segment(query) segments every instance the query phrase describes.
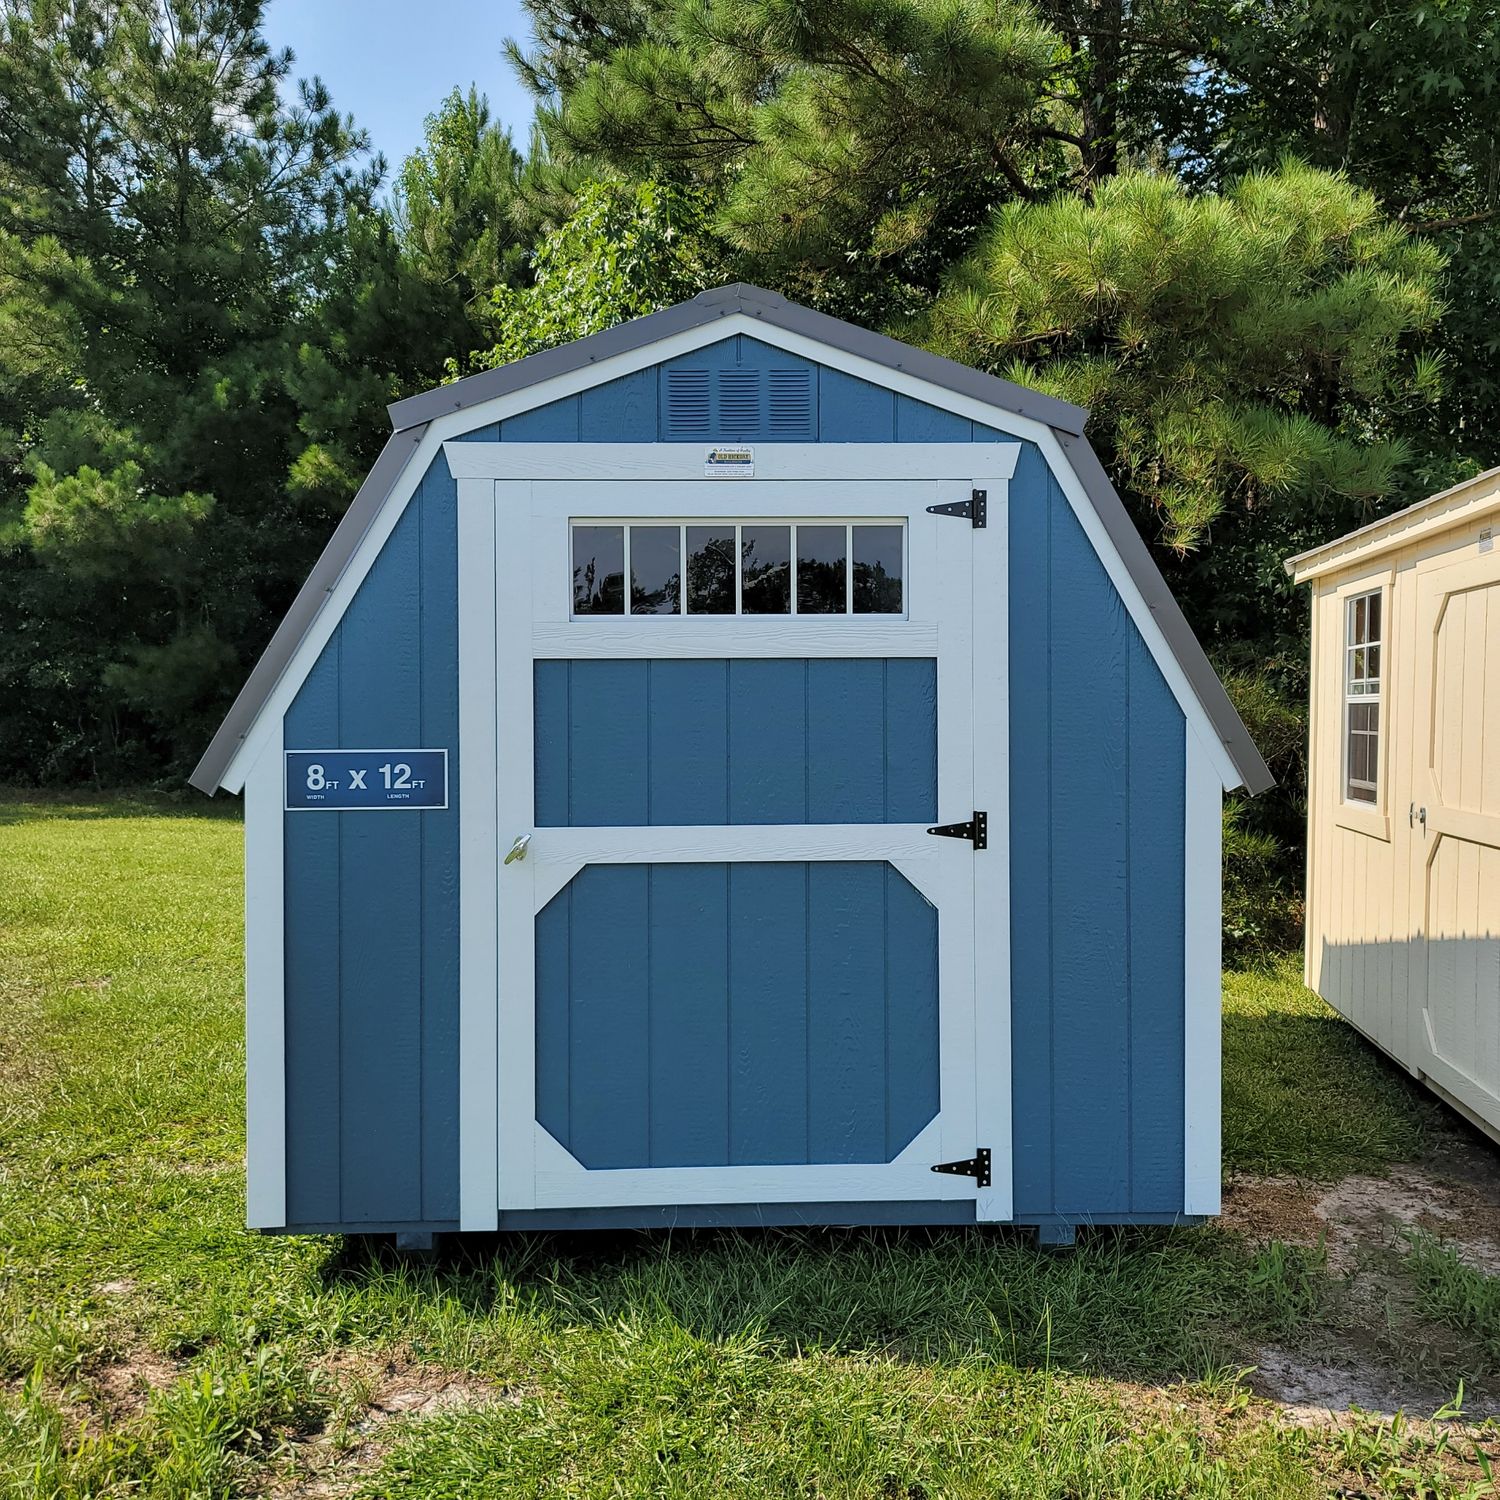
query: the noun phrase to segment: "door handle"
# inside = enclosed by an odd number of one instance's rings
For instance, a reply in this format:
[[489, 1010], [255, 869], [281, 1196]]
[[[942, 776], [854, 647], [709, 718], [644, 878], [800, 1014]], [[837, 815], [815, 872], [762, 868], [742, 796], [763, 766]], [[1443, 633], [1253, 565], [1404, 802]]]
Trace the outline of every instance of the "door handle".
[[503, 864], [507, 865], [524, 859], [532, 836], [530, 833], [517, 836], [510, 850], [504, 858]]
[[1425, 829], [1427, 820], [1427, 810], [1425, 806], [1419, 809], [1413, 801], [1409, 806], [1409, 826], [1419, 821]]

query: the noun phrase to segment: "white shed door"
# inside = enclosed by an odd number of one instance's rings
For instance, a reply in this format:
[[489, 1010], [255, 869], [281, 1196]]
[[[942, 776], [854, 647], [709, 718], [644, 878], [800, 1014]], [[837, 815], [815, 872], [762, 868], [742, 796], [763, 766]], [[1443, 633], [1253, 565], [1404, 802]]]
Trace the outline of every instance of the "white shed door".
[[[1004, 482], [998, 480], [986, 529], [928, 507], [969, 500], [971, 484], [902, 481], [499, 481], [495, 484], [496, 831], [498, 935], [499, 1208], [971, 1199], [982, 1219], [1010, 1214], [1006, 948]], [[974, 1158], [982, 1145], [996, 1156], [992, 1185], [932, 1166]], [[972, 822], [976, 808], [988, 813], [988, 848], [930, 828]]]
[[[1449, 1092], [1487, 1119], [1500, 1123], [1500, 570], [1493, 555], [1417, 569], [1416, 736], [1412, 826], [1414, 879], [1420, 937], [1414, 970], [1415, 989], [1426, 996], [1415, 1041], [1415, 1061]], [[1395, 817], [1408, 817], [1407, 807], [1392, 808]]]

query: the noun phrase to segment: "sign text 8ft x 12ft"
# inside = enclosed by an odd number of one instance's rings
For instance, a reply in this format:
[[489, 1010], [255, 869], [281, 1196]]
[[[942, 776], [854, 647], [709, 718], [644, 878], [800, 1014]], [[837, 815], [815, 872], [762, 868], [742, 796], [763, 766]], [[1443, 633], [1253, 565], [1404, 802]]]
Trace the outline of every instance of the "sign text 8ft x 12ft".
[[447, 751], [443, 749], [376, 749], [356, 750], [287, 751], [285, 755], [285, 808], [289, 811], [330, 810], [433, 810], [447, 807]]

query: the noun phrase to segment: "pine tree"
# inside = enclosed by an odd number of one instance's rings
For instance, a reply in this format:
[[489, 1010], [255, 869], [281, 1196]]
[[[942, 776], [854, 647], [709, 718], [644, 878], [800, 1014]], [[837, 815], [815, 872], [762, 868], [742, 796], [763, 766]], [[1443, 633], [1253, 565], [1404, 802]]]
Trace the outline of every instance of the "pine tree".
[[[19, 620], [0, 640], [0, 774], [135, 777], [189, 765], [315, 554], [380, 440], [380, 406], [411, 380], [429, 380], [439, 361], [430, 336], [402, 347], [428, 305], [395, 289], [401, 262], [372, 201], [382, 165], [316, 81], [292, 89], [289, 54], [273, 54], [261, 36], [258, 0], [14, 0], [0, 21], [0, 308], [0, 418], [7, 435], [0, 482], [0, 588]], [[406, 306], [400, 326], [386, 330], [372, 308]]]

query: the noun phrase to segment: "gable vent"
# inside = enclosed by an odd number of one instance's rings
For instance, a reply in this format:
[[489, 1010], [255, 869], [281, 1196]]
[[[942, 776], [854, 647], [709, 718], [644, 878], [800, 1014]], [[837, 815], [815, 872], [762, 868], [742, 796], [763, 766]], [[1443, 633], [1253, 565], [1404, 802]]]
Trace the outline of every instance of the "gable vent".
[[771, 370], [769, 374], [768, 405], [771, 436], [787, 439], [813, 436], [812, 370]]
[[669, 435], [708, 435], [711, 428], [710, 386], [710, 371], [689, 369], [667, 371], [667, 426]]
[[700, 438], [781, 441], [809, 441], [816, 436], [816, 390], [814, 369], [676, 369], [666, 370], [662, 434], [668, 439], [688, 440]]
[[752, 434], [760, 428], [762, 372], [751, 370], [729, 370], [719, 372], [719, 411], [720, 425], [724, 432], [739, 436]]

